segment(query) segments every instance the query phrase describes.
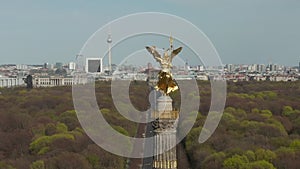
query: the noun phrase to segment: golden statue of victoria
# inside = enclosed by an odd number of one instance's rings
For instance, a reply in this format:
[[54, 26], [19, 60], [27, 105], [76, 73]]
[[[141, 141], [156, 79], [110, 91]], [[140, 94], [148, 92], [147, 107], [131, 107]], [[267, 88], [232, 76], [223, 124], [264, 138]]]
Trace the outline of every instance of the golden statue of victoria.
[[174, 91], [178, 89], [178, 86], [174, 80], [173, 80], [171, 72], [172, 66], [172, 61], [175, 56], [182, 51], [182, 47], [180, 47], [174, 50], [173, 47], [173, 39], [174, 38], [170, 37], [170, 47], [166, 50], [164, 51], [163, 56], [160, 55], [155, 46], [147, 46], [146, 48], [153, 56], [156, 61], [159, 62], [162, 69], [161, 70], [158, 74], [158, 79], [159, 79], [156, 86], [155, 85], [156, 90], [158, 90], [162, 91], [164, 95], [168, 95], [169, 93]]

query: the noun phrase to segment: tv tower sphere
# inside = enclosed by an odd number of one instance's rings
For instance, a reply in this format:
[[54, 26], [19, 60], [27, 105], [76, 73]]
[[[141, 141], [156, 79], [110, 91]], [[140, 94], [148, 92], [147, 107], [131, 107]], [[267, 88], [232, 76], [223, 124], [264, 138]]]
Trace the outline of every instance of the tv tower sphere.
[[110, 34], [107, 39], [107, 43], [112, 43], [112, 39]]

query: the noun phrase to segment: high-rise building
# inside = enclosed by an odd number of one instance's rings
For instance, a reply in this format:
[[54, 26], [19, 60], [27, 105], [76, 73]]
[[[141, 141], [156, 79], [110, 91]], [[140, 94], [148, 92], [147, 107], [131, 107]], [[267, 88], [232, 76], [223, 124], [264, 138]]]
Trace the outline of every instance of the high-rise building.
[[44, 63], [43, 66], [44, 69], [48, 69], [48, 67], [49, 63]]
[[76, 68], [76, 63], [74, 62], [70, 62], [68, 65], [69, 70], [75, 70]]
[[233, 72], [234, 70], [234, 66], [232, 64], [228, 64], [224, 67], [227, 68], [228, 73], [229, 72]]
[[266, 68], [264, 64], [261, 64], [257, 65], [257, 72], [261, 72], [259, 73], [264, 72], [266, 71]]
[[64, 68], [63, 67], [63, 63], [59, 62], [58, 61], [55, 65], [55, 68], [60, 69]]
[[274, 71], [272, 72], [278, 71], [279, 68], [277, 64], [270, 64], [269, 69], [270, 67], [270, 71]]
[[87, 73], [98, 73], [96, 72], [102, 73], [103, 71], [103, 67], [102, 58], [86, 58], [86, 64], [85, 69]]

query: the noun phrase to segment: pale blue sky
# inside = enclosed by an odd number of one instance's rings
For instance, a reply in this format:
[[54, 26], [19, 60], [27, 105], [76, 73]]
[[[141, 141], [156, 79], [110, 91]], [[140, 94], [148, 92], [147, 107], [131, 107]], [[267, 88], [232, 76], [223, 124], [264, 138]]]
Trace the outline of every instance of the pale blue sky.
[[0, 59], [0, 64], [11, 63], [22, 63], [37, 64], [47, 62], [51, 63], [72, 61], [87, 39], [99, 28], [110, 21], [119, 17], [133, 13], [140, 12], [164, 12], [182, 17], [192, 22], [208, 36], [215, 46], [219, 53], [223, 63], [267, 63], [269, 62], [287, 65], [296, 65], [300, 58], [300, 0], [189, 0], [153, 0], [149, 1], [133, 0], [128, 1], [120, 0], [105, 1], [93, 0], [53, 0], [49, 1], [43, 0], [29, 0], [23, 1], [12, 0], [8, 1], [2, 0], [0, 3], [0, 44], [1, 48]]

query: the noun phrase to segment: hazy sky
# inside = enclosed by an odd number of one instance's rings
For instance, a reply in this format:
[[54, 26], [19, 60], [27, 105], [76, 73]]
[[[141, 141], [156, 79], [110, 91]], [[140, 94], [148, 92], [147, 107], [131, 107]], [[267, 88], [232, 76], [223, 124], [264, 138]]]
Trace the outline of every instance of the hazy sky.
[[37, 64], [47, 62], [51, 63], [60, 62], [68, 62], [73, 60], [87, 39], [99, 28], [110, 21], [119, 17], [133, 13], [140, 12], [164, 12], [182, 17], [192, 22], [208, 36], [215, 46], [219, 53], [223, 63], [276, 63], [288, 65], [296, 65], [300, 60], [300, 0], [184, 0], [153, 0], [149, 1], [133, 0], [128, 1], [120, 0], [103, 1], [95, 0], [53, 0], [49, 1], [43, 0], [29, 0], [23, 1], [11, 0], [7, 1], [3, 0], [0, 6], [0, 44], [1, 48], [0, 59], [0, 64], [11, 63], [22, 63]]

